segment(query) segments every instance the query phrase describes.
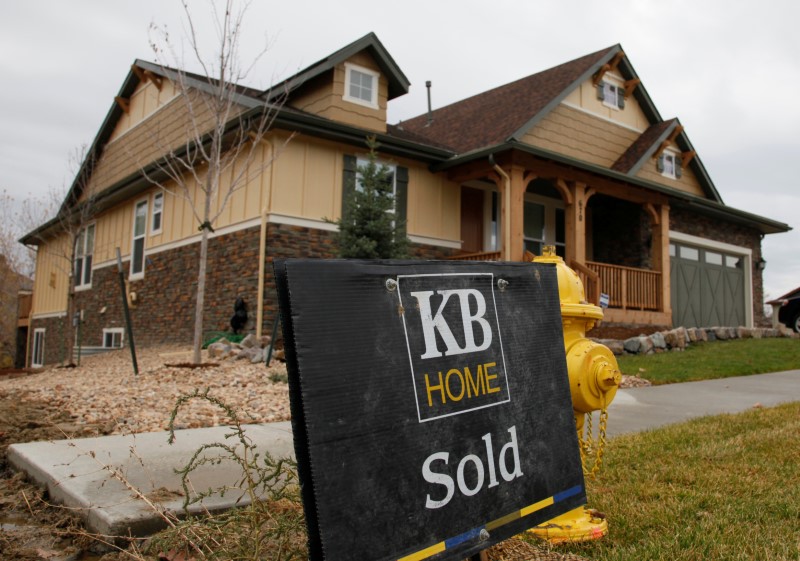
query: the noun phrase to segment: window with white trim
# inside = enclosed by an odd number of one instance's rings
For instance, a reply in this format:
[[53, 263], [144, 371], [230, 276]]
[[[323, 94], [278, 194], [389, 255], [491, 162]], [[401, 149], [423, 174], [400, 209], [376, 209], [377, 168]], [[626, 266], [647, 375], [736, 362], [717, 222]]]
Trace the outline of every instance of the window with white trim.
[[122, 348], [124, 343], [124, 328], [118, 327], [120, 328], [103, 328], [103, 348]]
[[656, 166], [662, 176], [673, 179], [679, 179], [682, 175], [682, 161], [680, 155], [666, 149], [658, 158]]
[[351, 64], [345, 62], [345, 88], [343, 100], [367, 106], [373, 108], [378, 108], [378, 94], [379, 74], [369, 69]]
[[92, 266], [95, 231], [95, 224], [90, 224], [81, 230], [76, 240], [74, 265], [75, 285], [76, 289], [91, 288], [92, 272]]
[[625, 88], [620, 85], [616, 85], [606, 81], [602, 81], [597, 86], [597, 98], [602, 101], [604, 105], [616, 109], [624, 109], [625, 105]]
[[[386, 212], [396, 215], [397, 196], [396, 165], [388, 164], [376, 161], [376, 167], [379, 169], [384, 168], [386, 172], [385, 178], [391, 192], [391, 196], [394, 202], [391, 209]], [[359, 192], [364, 192], [364, 187], [362, 181], [361, 168], [369, 165], [369, 159], [359, 157], [357, 160], [357, 167], [355, 189]]]
[[163, 192], [154, 193], [153, 200], [153, 204], [151, 220], [151, 227], [150, 234], [153, 235], [161, 233], [163, 224], [163, 214], [164, 196]]
[[31, 358], [31, 367], [42, 367], [44, 363], [45, 328], [35, 328], [33, 335], [33, 350]]
[[541, 255], [544, 245], [550, 245], [555, 246], [557, 256], [565, 257], [565, 213], [562, 202], [526, 192], [524, 206], [523, 233], [525, 249], [536, 255]]
[[148, 211], [148, 201], [144, 200], [137, 203], [135, 207], [130, 268], [130, 278], [140, 278], [144, 276], [144, 259], [145, 239]]

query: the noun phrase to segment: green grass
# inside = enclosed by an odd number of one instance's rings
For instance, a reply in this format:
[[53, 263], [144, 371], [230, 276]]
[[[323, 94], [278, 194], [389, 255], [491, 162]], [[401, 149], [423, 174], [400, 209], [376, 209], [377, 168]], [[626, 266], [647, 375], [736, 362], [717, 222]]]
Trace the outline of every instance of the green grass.
[[654, 384], [662, 384], [692, 381], [800, 369], [800, 340], [785, 338], [769, 339], [736, 339], [738, 340], [692, 343], [684, 352], [667, 352], [651, 355], [626, 355], [617, 358], [623, 374], [637, 375], [650, 381]]
[[655, 431], [615, 438], [608, 443], [605, 468], [596, 481], [587, 481], [589, 505], [607, 514], [610, 530], [609, 536], [597, 542], [559, 546], [556, 551], [575, 553], [591, 559], [607, 561], [711, 560], [800, 560], [800, 443], [800, 402], [769, 409], [759, 409], [740, 414], [705, 418]]

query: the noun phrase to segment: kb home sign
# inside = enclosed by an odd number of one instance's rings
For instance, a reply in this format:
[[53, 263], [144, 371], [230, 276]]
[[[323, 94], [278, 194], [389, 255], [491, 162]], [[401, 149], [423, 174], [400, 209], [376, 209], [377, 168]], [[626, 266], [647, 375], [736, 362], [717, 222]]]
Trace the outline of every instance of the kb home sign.
[[586, 502], [566, 371], [555, 267], [543, 264], [289, 260], [276, 262], [275, 270], [284, 326], [296, 453], [302, 482], [311, 560], [386, 560], [461, 559]]

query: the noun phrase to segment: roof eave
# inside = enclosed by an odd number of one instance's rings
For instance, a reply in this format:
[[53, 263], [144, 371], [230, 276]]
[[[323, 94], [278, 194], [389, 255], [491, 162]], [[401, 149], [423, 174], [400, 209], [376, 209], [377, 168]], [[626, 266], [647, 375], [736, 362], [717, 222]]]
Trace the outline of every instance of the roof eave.
[[790, 231], [791, 227], [784, 223], [736, 209], [719, 202], [701, 198], [691, 194], [593, 164], [540, 148], [515, 141], [508, 141], [457, 156], [432, 167], [433, 171], [444, 171], [469, 162], [486, 158], [490, 155], [509, 150], [517, 150], [585, 171], [663, 194], [679, 204], [719, 217], [741, 223], [756, 229], [765, 234], [780, 233]]
[[279, 96], [283, 96], [312, 79], [332, 69], [361, 51], [368, 49], [372, 51], [375, 56], [376, 63], [387, 76], [389, 89], [388, 100], [407, 94], [411, 83], [373, 31], [366, 35], [311, 65], [292, 76], [273, 86], [264, 94], [266, 99], [273, 99]]

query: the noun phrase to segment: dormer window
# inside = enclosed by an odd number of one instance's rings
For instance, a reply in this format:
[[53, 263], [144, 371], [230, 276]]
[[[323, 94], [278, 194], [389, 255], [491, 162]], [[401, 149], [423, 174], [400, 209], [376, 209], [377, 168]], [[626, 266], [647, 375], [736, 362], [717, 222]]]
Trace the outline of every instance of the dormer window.
[[682, 160], [680, 155], [667, 151], [659, 155], [656, 165], [657, 165], [657, 169], [662, 175], [662, 176], [674, 179], [679, 179], [682, 175]]
[[625, 88], [621, 86], [615, 85], [605, 81], [601, 81], [597, 86], [597, 98], [602, 101], [604, 105], [616, 109], [624, 109], [625, 105]]
[[345, 62], [345, 90], [343, 98], [344, 100], [377, 109], [378, 107], [378, 89], [379, 73], [366, 68], [351, 64]]

